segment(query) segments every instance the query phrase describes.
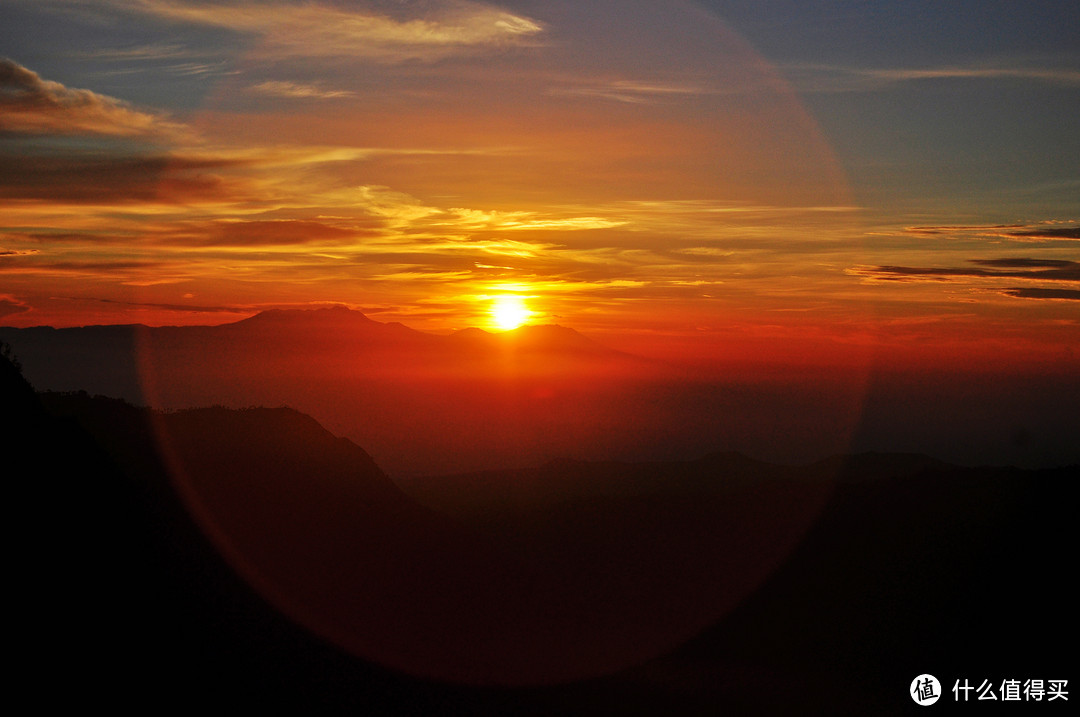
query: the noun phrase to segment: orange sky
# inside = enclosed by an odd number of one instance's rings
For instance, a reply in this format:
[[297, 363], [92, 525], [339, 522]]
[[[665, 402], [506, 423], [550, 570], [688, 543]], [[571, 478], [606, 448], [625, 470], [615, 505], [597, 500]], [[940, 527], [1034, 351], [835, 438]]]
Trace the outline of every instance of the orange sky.
[[[106, 34], [73, 51], [47, 47], [73, 69], [57, 78], [39, 73], [31, 60], [7, 59], [0, 74], [0, 323], [17, 326], [107, 323], [208, 324], [235, 320], [266, 308], [342, 304], [423, 330], [445, 332], [473, 325], [495, 329], [491, 308], [499, 296], [519, 295], [537, 323], [562, 323], [618, 346], [647, 353], [826, 363], [874, 350], [926, 359], [978, 352], [1011, 360], [1068, 362], [1080, 334], [1075, 221], [1065, 215], [1029, 215], [1003, 225], [994, 214], [973, 218], [968, 207], [907, 215], [861, 204], [830, 141], [784, 76], [716, 16], [694, 3], [437, 2], [411, 9], [377, 2], [311, 4], [150, 0], [130, 5], [101, 0], [83, 8], [124, 28], [124, 41]], [[201, 82], [198, 100], [165, 101], [149, 82], [165, 61], [189, 63]], [[197, 54], [195, 47], [231, 50], [218, 67]], [[79, 54], [106, 69], [79, 75]]]

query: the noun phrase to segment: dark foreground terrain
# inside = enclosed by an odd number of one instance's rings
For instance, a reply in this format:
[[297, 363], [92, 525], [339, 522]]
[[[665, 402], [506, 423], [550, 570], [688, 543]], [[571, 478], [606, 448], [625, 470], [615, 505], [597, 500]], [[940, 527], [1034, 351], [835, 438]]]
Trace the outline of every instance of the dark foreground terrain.
[[[960, 468], [918, 456], [863, 454], [790, 469], [723, 453], [692, 462], [647, 464], [556, 462], [531, 470], [417, 478], [399, 487], [360, 449], [291, 409], [204, 409], [163, 414], [87, 394], [36, 394], [8, 361], [1, 361], [3, 473], [9, 492], [13, 653], [19, 666], [8, 682], [36, 704], [146, 712], [168, 705], [362, 714], [891, 714], [920, 711], [907, 695], [910, 680], [925, 671], [938, 676], [947, 692], [937, 710], [957, 711], [950, 689], [955, 680], [1070, 679], [1075, 631], [1072, 588], [1076, 467], [1034, 471], [1005, 468]], [[973, 712], [1061, 713], [1067, 702], [1037, 704], [974, 703]]]

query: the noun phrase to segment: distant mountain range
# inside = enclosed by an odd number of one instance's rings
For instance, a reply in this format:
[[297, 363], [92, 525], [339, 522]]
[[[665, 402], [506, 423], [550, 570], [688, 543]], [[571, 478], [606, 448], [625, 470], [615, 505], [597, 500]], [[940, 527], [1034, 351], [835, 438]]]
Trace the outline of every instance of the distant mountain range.
[[809, 462], [833, 454], [870, 451], [923, 453], [959, 463], [1046, 467], [1080, 462], [1080, 412], [1080, 375], [988, 375], [927, 370], [910, 373], [784, 370], [715, 372], [706, 377], [611, 350], [566, 327], [528, 326], [497, 334], [469, 328], [446, 336], [425, 333], [340, 308], [267, 311], [238, 322], [212, 327], [99, 326], [76, 328], [0, 328], [0, 341], [10, 345], [37, 390], [85, 391], [167, 410], [205, 406], [289, 406], [312, 416], [329, 429], [364, 446], [394, 477], [534, 466], [556, 459], [644, 461], [694, 457], [717, 451], [738, 451], [773, 462]]
[[31, 383], [40, 390], [77, 391], [122, 398], [136, 404], [172, 409], [202, 406], [292, 406], [317, 417], [328, 426], [366, 446], [395, 474], [524, 464], [566, 454], [589, 455], [584, 445], [603, 432], [615, 437], [628, 412], [612, 402], [633, 394], [627, 385], [664, 374], [659, 365], [603, 347], [571, 329], [558, 326], [528, 326], [497, 334], [471, 328], [445, 336], [423, 333], [400, 324], [376, 322], [360, 312], [339, 307], [311, 310], [271, 310], [235, 323], [209, 327], [96, 326], [77, 328], [0, 328], [0, 341], [11, 345]]
[[[59, 682], [73, 698], [133, 707], [151, 693], [158, 703], [394, 714], [577, 714], [848, 713], [899, 714], [912, 705], [906, 691], [914, 676], [928, 671], [942, 679], [1066, 678], [1073, 611], [1068, 571], [1078, 470], [965, 469], [913, 454], [842, 456], [805, 466], [778, 466], [723, 452], [692, 461], [638, 463], [559, 460], [531, 469], [415, 478], [396, 486], [365, 451], [294, 410], [208, 408], [162, 413], [87, 394], [35, 394], [9, 362], [0, 359], [0, 432], [18, 547], [11, 566], [19, 629], [13, 649], [21, 658], [15, 684], [38, 693]], [[555, 681], [612, 672], [570, 684], [494, 689], [490, 685]], [[116, 691], [116, 675], [144, 691]], [[1014, 618], [1018, 629], [993, 629]], [[421, 674], [465, 684], [428, 681]]]
[[399, 376], [419, 372], [436, 376], [470, 371], [481, 375], [493, 371], [530, 375], [558, 372], [565, 375], [602, 371], [607, 373], [645, 370], [649, 362], [601, 346], [571, 329], [554, 325], [526, 326], [496, 335], [473, 327], [447, 336], [424, 333], [395, 322], [383, 324], [344, 306], [310, 310], [269, 310], [238, 322], [216, 326], [154, 327], [139, 325], [96, 326], [56, 329], [50, 327], [0, 328], [0, 340], [12, 346], [25, 366], [27, 377], [38, 388], [54, 390], [84, 390], [141, 402], [147, 399], [143, 383], [187, 373], [198, 367], [214, 370], [227, 367], [240, 372], [296, 373], [303, 366], [323, 374], [338, 373]]

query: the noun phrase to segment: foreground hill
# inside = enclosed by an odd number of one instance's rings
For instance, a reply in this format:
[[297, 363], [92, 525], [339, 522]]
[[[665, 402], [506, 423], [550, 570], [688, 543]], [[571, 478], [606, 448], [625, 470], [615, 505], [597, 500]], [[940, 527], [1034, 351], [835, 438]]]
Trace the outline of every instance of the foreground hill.
[[[642, 467], [633, 479], [606, 470], [604, 491], [585, 465], [557, 469], [545, 489], [555, 492], [554, 503], [537, 495], [518, 511], [507, 508], [486, 512], [493, 521], [482, 525], [434, 505], [424, 506], [398, 489], [359, 448], [291, 409], [194, 409], [164, 414], [83, 394], [43, 394], [42, 403], [51, 419], [70, 426], [135, 494], [152, 499], [165, 513], [190, 517], [235, 572], [286, 615], [350, 652], [416, 674], [471, 683], [544, 683], [607, 673], [671, 649], [735, 607], [782, 559], [811, 521], [827, 492], [828, 484], [796, 482], [788, 474], [760, 476], [691, 465], [687, 481], [668, 481], [671, 466]], [[497, 491], [477, 486], [471, 491], [480, 501], [498, 500]], [[121, 502], [109, 500], [109, 517]], [[82, 478], [85, 490], [97, 479]]]
[[[361, 449], [291, 409], [205, 409], [162, 414], [87, 395], [35, 395], [15, 372], [4, 373], [4, 454], [18, 512], [17, 609], [27, 617], [15, 646], [28, 666], [15, 682], [39, 693], [59, 683], [80, 699], [133, 707], [147, 698], [114, 691], [117, 673], [166, 704], [221, 704], [372, 713], [569, 714], [900, 713], [913, 706], [905, 692], [914, 675], [930, 671], [948, 685], [955, 679], [1068, 679], [1062, 648], [1074, 638], [1068, 573], [1077, 470], [964, 469], [917, 456], [855, 455], [803, 467], [779, 467], [724, 453], [685, 463], [603, 463], [560, 461], [531, 470], [414, 478], [400, 491]], [[585, 675], [603, 664], [616, 672], [567, 684], [496, 690], [469, 684]], [[108, 655], [74, 650], [71, 645], [109, 645]], [[464, 681], [461, 686], [421, 679], [416, 672]], [[994, 629], [1013, 618], [1017, 629]]]

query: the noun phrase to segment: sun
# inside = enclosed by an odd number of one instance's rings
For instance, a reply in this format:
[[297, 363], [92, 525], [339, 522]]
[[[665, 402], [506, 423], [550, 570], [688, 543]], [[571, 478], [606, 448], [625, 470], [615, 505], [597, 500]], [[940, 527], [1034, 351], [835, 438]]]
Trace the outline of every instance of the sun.
[[520, 296], [512, 295], [504, 295], [493, 298], [491, 309], [491, 316], [494, 323], [500, 330], [511, 330], [517, 328], [527, 321], [532, 314]]

